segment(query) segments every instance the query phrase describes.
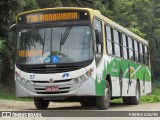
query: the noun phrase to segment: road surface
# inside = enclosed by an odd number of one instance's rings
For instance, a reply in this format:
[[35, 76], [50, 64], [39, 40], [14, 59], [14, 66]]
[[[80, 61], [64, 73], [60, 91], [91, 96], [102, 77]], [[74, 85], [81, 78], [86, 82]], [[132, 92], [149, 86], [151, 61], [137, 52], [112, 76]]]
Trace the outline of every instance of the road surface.
[[[110, 108], [106, 111], [123, 111], [121, 112], [128, 111], [160, 111], [160, 103], [141, 103], [138, 105], [125, 105], [121, 104], [111, 103]], [[33, 101], [29, 101], [29, 102], [24, 101], [6, 100], [0, 100], [0, 111], [37, 111], [37, 110], [34, 105]], [[66, 111], [80, 111], [78, 112], [85, 111], [98, 111], [96, 107], [81, 107], [80, 103], [76, 102], [66, 103], [56, 103], [50, 102], [50, 104], [47, 110], [45, 111], [59, 111], [57, 112]], [[126, 117], [125, 118], [121, 117], [117, 118], [118, 117], [107, 117], [109, 118], [103, 117], [91, 117], [87, 118], [85, 117], [79, 118], [79, 116], [76, 120], [80, 120], [84, 119], [91, 120], [137, 120], [135, 119], [142, 120], [160, 120], [160, 117], [153, 117], [155, 118], [147, 117], [148, 118], [134, 117], [130, 118]], [[64, 120], [64, 119], [65, 118], [65, 120], [75, 120], [75, 119], [74, 117], [58, 117], [59, 118], [54, 117], [55, 120]], [[49, 120], [54, 118], [47, 117], [42, 119], [45, 120]], [[32, 118], [31, 120], [36, 120], [36, 118]], [[38, 118], [38, 120], [40, 120], [43, 118]], [[23, 120], [27, 119], [29, 118], [25, 118]], [[21, 118], [16, 118], [19, 119], [23, 119]], [[6, 118], [4, 119], [6, 120]], [[13, 119], [15, 120], [15, 118]]]

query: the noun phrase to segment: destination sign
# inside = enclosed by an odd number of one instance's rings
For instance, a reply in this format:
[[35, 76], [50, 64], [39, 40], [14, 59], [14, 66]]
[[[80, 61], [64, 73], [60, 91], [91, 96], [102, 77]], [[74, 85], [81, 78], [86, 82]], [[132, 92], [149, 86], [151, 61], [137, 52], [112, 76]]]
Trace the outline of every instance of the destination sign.
[[60, 13], [46, 14], [42, 14], [28, 15], [26, 16], [27, 22], [28, 23], [43, 22], [51, 21], [62, 20], [75, 20], [79, 19], [79, 16], [77, 12], [69, 12], [67, 13]]
[[21, 23], [26, 24], [36, 23], [47, 22], [62, 21], [77, 20], [89, 20], [89, 16], [88, 12], [82, 11], [55, 11], [51, 10], [53, 11], [46, 11], [40, 12], [42, 11], [36, 12], [25, 14], [23, 14], [18, 16], [18, 21], [16, 21], [20, 24], [23, 24]]
[[37, 56], [41, 56], [42, 54], [42, 50], [19, 50], [18, 52], [18, 56], [21, 57], [28, 57]]

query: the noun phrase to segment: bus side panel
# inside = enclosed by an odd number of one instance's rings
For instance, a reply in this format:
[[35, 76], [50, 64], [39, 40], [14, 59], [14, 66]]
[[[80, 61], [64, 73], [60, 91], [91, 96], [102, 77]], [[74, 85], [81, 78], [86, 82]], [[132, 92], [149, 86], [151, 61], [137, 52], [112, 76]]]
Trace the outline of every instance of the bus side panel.
[[106, 71], [107, 65], [105, 63], [105, 56], [103, 56], [98, 66], [97, 65], [96, 73], [97, 73], [95, 82], [96, 86], [96, 96], [104, 96], [105, 82], [105, 78], [102, 76], [106, 76]]
[[108, 73], [111, 77], [111, 83], [112, 87], [111, 85], [112, 90], [112, 94], [113, 98], [115, 96], [120, 96], [120, 89], [119, 74], [119, 64], [118, 66], [117, 61], [120, 61], [115, 59], [117, 58], [109, 56], [106, 56], [107, 70], [107, 75]]
[[141, 68], [141, 73], [140, 82], [141, 80], [140, 85], [141, 83], [140, 87], [141, 85], [141, 95], [144, 95], [151, 92], [151, 73], [149, 67], [143, 66]]

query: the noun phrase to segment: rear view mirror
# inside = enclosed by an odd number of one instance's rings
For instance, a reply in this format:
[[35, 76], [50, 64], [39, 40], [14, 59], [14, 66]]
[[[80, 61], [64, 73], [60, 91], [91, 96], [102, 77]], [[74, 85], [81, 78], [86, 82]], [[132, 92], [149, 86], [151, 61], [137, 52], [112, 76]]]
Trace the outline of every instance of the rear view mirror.
[[100, 32], [96, 30], [95, 29], [96, 39], [97, 44], [103, 44], [103, 37], [102, 32]]
[[14, 31], [16, 28], [16, 24], [13, 24], [9, 29], [9, 31]]
[[14, 33], [15, 33], [16, 28], [16, 24], [14, 24], [9, 28], [8, 35], [8, 43], [9, 47], [13, 50], [15, 50], [14, 47], [13, 41], [14, 42], [16, 38]]
[[8, 43], [11, 44], [13, 40], [13, 32], [14, 32], [16, 28], [16, 24], [14, 24], [9, 28], [8, 35]]

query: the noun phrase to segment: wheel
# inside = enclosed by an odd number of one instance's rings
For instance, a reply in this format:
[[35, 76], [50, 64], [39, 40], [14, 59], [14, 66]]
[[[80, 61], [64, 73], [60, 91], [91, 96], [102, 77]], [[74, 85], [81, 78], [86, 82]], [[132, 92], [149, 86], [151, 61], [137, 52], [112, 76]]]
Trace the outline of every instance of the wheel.
[[86, 99], [88, 98], [81, 100], [80, 102], [81, 106], [86, 107], [90, 107], [95, 106], [95, 99], [93, 97], [92, 99], [90, 98]]
[[131, 105], [138, 105], [140, 100], [140, 86], [138, 82], [137, 81], [136, 86], [135, 96], [131, 97], [130, 96], [130, 101]]
[[138, 105], [139, 104], [140, 96], [140, 87], [138, 81], [136, 84], [135, 96], [131, 97], [123, 97], [123, 104], [128, 105]]
[[100, 96], [96, 97], [96, 104], [97, 108], [101, 110], [105, 110], [109, 108], [110, 104], [111, 92], [110, 85], [108, 81], [105, 81], [105, 96]]
[[37, 109], [46, 109], [48, 107], [49, 103], [49, 101], [45, 100], [44, 100], [41, 98], [34, 98], [34, 103]]
[[130, 97], [124, 97], [122, 98], [123, 100], [123, 104], [125, 105], [129, 105], [130, 103]]

